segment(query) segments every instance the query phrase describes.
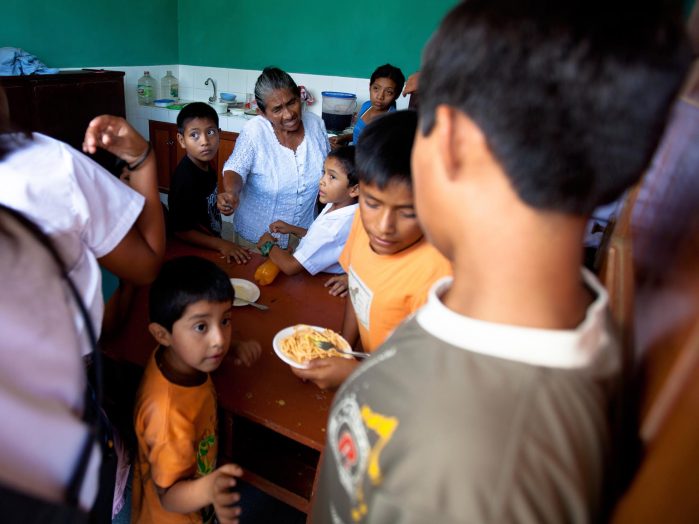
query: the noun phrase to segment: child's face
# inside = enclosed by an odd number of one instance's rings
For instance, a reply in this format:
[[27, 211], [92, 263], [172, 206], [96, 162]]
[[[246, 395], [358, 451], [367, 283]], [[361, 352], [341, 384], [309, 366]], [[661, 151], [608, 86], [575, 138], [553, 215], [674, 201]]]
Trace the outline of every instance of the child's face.
[[214, 371], [219, 367], [228, 351], [230, 346], [232, 328], [231, 323], [232, 304], [228, 302], [213, 302], [201, 300], [190, 305], [186, 308], [182, 317], [175, 322], [172, 329], [170, 349], [177, 371], [185, 375], [195, 375], [201, 372], [208, 373]]
[[377, 78], [370, 86], [370, 100], [373, 108], [378, 111], [382, 112], [388, 110], [399, 94], [398, 89], [395, 82], [388, 78]]
[[319, 188], [319, 199], [322, 204], [333, 203], [340, 203], [354, 198], [354, 192], [356, 192], [356, 185], [351, 187], [349, 185], [347, 176], [340, 162], [335, 158], [329, 157], [325, 159], [323, 176], [320, 181]]
[[360, 182], [359, 203], [360, 214], [363, 225], [369, 237], [371, 247], [378, 255], [389, 255], [397, 253], [411, 246], [421, 239], [423, 235], [415, 213], [413, 194], [411, 187], [400, 181], [390, 182], [383, 190], [375, 185]]
[[207, 118], [195, 118], [188, 121], [185, 125], [184, 134], [178, 133], [178, 139], [180, 146], [184, 148], [189, 158], [200, 168], [204, 170], [208, 170], [208, 163], [216, 156], [219, 145], [219, 131], [213, 121]]

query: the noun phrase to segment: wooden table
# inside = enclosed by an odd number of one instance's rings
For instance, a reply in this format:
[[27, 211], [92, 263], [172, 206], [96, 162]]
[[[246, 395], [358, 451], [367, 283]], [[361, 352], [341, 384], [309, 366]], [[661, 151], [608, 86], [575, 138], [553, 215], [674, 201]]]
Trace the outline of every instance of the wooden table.
[[[230, 353], [219, 369], [212, 375], [216, 386], [221, 417], [220, 438], [220, 453], [223, 460], [236, 462], [244, 468], [246, 480], [271, 495], [308, 514], [317, 479], [317, 468], [325, 443], [325, 427], [333, 393], [321, 391], [314, 384], [301, 382], [276, 355], [272, 348], [272, 338], [281, 328], [300, 323], [320, 325], [340, 331], [345, 303], [345, 299], [330, 296], [323, 284], [329, 276], [301, 274], [291, 277], [280, 274], [272, 285], [261, 287], [259, 302], [270, 306], [267, 312], [249, 306], [233, 308], [233, 340], [256, 339], [262, 346], [262, 356], [252, 367], [236, 366]], [[102, 344], [107, 356], [144, 366], [156, 345], [147, 330], [147, 287], [137, 291], [125, 326], [118, 335]], [[254, 271], [263, 259], [257, 254], [247, 265], [227, 264], [217, 254], [174, 241], [169, 244], [166, 258], [188, 255], [196, 255], [214, 261], [232, 277], [253, 280]]]

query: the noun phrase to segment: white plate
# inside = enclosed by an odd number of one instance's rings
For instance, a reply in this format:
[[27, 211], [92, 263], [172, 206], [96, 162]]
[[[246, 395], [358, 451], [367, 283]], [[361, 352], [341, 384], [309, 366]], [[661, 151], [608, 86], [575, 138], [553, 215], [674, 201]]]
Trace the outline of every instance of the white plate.
[[236, 306], [243, 306], [248, 304], [237, 299], [240, 298], [254, 303], [260, 296], [260, 290], [258, 286], [252, 282], [244, 279], [235, 278], [231, 278], [230, 281], [235, 291], [236, 298], [233, 305]]
[[[281, 360], [293, 367], [300, 369], [306, 369], [309, 364], [301, 364], [295, 361], [282, 352], [280, 342], [285, 338], [293, 334], [294, 330], [300, 326], [309, 327], [319, 332], [323, 332], [325, 328], [317, 326], [305, 325], [296, 325], [294, 326], [290, 326], [279, 331], [274, 337], [272, 342], [274, 351]], [[342, 339], [346, 346], [346, 349], [350, 349], [349, 343], [343, 339]]]

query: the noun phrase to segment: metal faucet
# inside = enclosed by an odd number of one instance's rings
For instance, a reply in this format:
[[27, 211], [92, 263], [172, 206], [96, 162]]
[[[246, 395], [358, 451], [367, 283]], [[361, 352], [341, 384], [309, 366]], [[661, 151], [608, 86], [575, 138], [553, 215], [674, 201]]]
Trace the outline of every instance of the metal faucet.
[[210, 77], [206, 79], [205, 83], [208, 87], [210, 81], [213, 87], [213, 96], [208, 99], [211, 104], [217, 100], [217, 90], [215, 82], [211, 77]]

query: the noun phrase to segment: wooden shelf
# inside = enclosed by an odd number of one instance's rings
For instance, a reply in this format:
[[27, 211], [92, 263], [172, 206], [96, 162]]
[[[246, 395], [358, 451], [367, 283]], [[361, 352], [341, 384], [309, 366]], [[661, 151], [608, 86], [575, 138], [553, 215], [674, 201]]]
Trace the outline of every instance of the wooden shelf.
[[242, 417], [224, 412], [221, 417], [220, 444], [220, 455], [223, 460], [238, 463], [245, 471], [244, 480], [272, 496], [307, 514], [312, 496], [320, 452], [303, 445], [278, 433], [254, 423]]

